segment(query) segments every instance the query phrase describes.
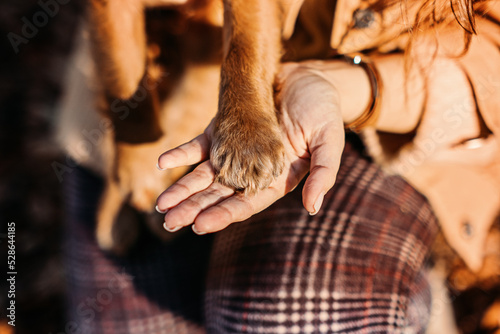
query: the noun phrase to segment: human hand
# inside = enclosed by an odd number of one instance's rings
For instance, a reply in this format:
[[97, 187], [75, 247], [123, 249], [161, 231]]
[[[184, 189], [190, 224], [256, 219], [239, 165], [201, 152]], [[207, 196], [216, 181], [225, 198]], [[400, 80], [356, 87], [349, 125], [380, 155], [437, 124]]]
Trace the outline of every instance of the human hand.
[[315, 70], [296, 64], [284, 64], [278, 79], [281, 87], [277, 97], [279, 108], [278, 117], [282, 132], [282, 140], [285, 147], [285, 165], [283, 173], [266, 188], [253, 195], [246, 196], [220, 184], [214, 182], [215, 174], [209, 160], [209, 154], [211, 142], [212, 124], [208, 126], [204, 133], [189, 142], [162, 154], [159, 159], [158, 165], [161, 170], [200, 163], [195, 169], [171, 186], [158, 197], [157, 204], [159, 211], [166, 212], [164, 227], [169, 231], [173, 232], [193, 223], [192, 230], [199, 234], [215, 232], [223, 229], [232, 223], [242, 221], [263, 210], [296, 187], [306, 174], [310, 172], [303, 189], [303, 205], [312, 214], [317, 213], [321, 206], [325, 193], [334, 185], [344, 144], [344, 131], [342, 117], [339, 107], [339, 97], [335, 88]]

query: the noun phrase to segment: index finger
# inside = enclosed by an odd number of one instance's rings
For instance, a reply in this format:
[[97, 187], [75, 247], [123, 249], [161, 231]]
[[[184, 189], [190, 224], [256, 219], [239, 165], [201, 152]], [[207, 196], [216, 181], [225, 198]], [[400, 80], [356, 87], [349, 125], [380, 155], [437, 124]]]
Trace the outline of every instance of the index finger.
[[210, 143], [207, 135], [203, 133], [192, 140], [173, 149], [167, 151], [161, 155], [158, 160], [158, 168], [161, 170], [196, 164], [207, 159], [209, 154]]

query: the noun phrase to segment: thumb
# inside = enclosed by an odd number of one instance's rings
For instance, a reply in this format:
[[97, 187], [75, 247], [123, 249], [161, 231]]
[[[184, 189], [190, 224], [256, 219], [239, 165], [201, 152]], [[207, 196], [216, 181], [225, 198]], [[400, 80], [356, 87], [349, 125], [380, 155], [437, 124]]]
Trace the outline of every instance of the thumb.
[[309, 148], [311, 156], [310, 174], [305, 183], [303, 190], [303, 204], [307, 211], [312, 215], [316, 214], [322, 206], [323, 199], [325, 195], [334, 185], [340, 164], [342, 152], [344, 148], [344, 131], [342, 125], [338, 126], [334, 124], [330, 123], [330, 125], [325, 126], [313, 139]]

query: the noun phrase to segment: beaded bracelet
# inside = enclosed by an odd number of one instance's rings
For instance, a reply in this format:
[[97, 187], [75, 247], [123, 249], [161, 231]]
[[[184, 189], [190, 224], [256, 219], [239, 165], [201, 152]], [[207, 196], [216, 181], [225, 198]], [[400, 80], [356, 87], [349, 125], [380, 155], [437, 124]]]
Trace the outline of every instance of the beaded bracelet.
[[360, 132], [363, 128], [371, 126], [375, 124], [379, 116], [380, 98], [383, 88], [379, 72], [370, 60], [366, 56], [359, 54], [352, 54], [350, 55], [345, 55], [344, 60], [351, 64], [361, 66], [365, 71], [369, 79], [371, 88], [371, 99], [365, 111], [355, 120], [345, 125], [345, 128], [355, 132]]

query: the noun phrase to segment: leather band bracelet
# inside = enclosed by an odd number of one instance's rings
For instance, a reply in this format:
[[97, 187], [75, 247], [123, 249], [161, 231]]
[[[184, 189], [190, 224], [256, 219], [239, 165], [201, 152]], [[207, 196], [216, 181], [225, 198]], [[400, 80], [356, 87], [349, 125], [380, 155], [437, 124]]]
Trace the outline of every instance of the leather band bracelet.
[[353, 65], [361, 66], [365, 71], [370, 81], [371, 93], [371, 99], [365, 111], [355, 120], [345, 125], [345, 128], [357, 133], [366, 127], [373, 126], [376, 122], [378, 120], [380, 107], [380, 98], [382, 91], [382, 84], [378, 70], [366, 56], [359, 54], [344, 55], [344, 60]]

